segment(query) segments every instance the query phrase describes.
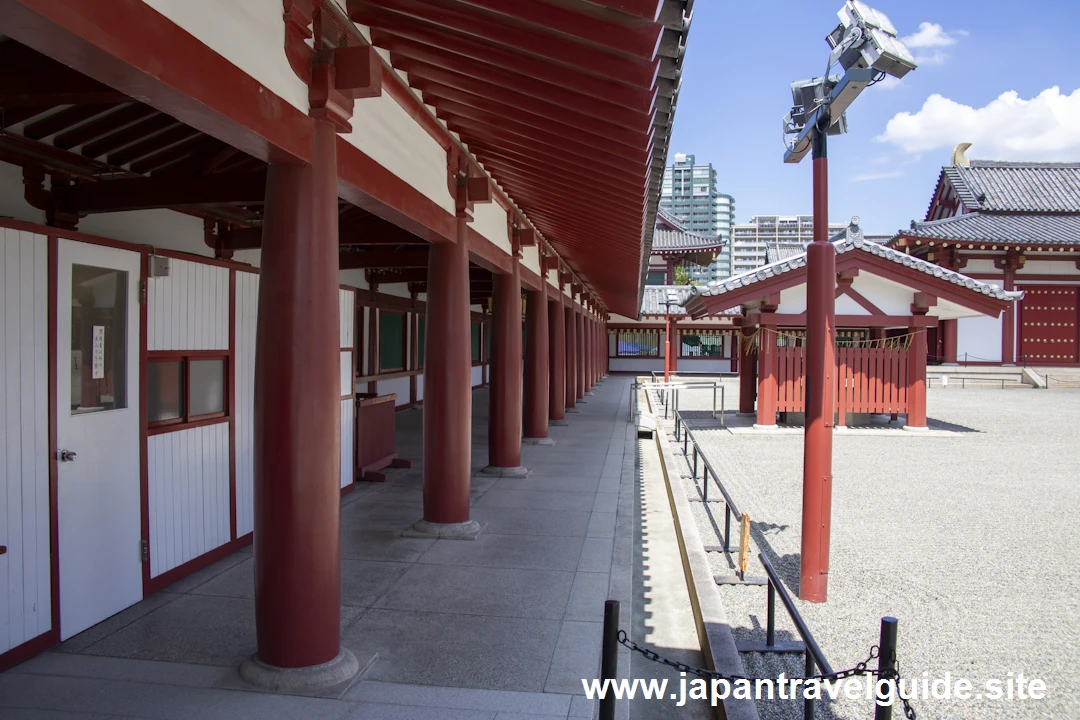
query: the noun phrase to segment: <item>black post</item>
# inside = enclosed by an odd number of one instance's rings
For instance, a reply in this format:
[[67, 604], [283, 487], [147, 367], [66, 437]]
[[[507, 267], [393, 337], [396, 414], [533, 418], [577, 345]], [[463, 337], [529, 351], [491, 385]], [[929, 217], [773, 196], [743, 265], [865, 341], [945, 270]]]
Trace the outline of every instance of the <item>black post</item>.
[[698, 450], [696, 442], [693, 447], [693, 474], [692, 476], [695, 481], [697, 478]]
[[[892, 617], [883, 617], [881, 621], [879, 645], [878, 670], [878, 678], [882, 677], [883, 672], [887, 673], [895, 668], [897, 637], [897, 619]], [[892, 720], [893, 706], [891, 698], [887, 705], [877, 701], [875, 712], [875, 720]], [[892, 684], [894, 696], [899, 691], [894, 680]]]
[[726, 551], [731, 551], [730, 540], [730, 535], [731, 513], [730, 506], [725, 497], [725, 520], [724, 543]]
[[[617, 679], [618, 655], [619, 644], [618, 640], [620, 616], [620, 602], [608, 599], [605, 603], [601, 668], [601, 681], [610, 680], [613, 684]], [[608, 691], [599, 703], [599, 720], [614, 720], [615, 714], [615, 697], [609, 686]]]
[[[805, 652], [805, 669], [804, 678], [810, 678], [815, 674], [816, 665], [809, 648]], [[815, 716], [815, 702], [810, 696], [804, 699], [804, 720], [813, 720]]]
[[775, 646], [775, 589], [770, 578], [768, 581], [767, 592], [767, 640], [766, 645], [769, 649]]

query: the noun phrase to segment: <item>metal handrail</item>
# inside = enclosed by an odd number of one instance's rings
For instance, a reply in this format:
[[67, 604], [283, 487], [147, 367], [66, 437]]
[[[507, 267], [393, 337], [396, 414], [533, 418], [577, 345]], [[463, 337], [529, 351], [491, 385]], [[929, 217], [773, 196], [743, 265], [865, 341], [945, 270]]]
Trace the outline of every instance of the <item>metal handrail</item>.
[[812, 662], [826, 675], [831, 675], [834, 671], [824, 655], [775, 570], [762, 552], [758, 556], [768, 576], [770, 599], [768, 608], [767, 629], [767, 646], [773, 646], [775, 641], [774, 593], [779, 595], [782, 602], [805, 646], [807, 654], [807, 667]]

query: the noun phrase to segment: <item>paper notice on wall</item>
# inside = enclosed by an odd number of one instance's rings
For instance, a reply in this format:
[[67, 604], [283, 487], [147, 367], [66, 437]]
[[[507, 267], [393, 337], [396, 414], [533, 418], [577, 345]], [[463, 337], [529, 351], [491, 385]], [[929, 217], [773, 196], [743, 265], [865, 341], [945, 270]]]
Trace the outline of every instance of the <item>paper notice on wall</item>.
[[105, 375], [104, 367], [105, 363], [105, 326], [92, 326], [92, 364], [91, 379], [104, 379]]

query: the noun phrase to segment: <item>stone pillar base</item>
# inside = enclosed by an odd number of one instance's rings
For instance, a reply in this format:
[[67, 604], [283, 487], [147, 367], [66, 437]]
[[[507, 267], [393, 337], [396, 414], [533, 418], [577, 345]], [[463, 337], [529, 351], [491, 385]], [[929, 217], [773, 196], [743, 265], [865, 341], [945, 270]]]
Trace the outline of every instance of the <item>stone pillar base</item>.
[[460, 523], [434, 523], [424, 520], [418, 520], [413, 526], [402, 533], [403, 537], [463, 540], [474, 540], [482, 532], [482, 527], [475, 519]]
[[528, 445], [538, 445], [549, 446], [555, 444], [555, 440], [549, 437], [539, 438], [532, 438], [526, 437], [522, 439], [522, 443]]
[[737, 412], [735, 416], [742, 417], [756, 417], [757, 414], [755, 410], [750, 412]]
[[503, 467], [487, 466], [480, 471], [481, 474], [490, 476], [501, 477], [526, 477], [529, 473], [529, 469], [521, 466], [513, 467]]
[[580, 413], [580, 410], [576, 408], [566, 408], [564, 412], [569, 413]]
[[[239, 668], [239, 674], [242, 680], [253, 687], [268, 691], [289, 694], [308, 694], [347, 684], [354, 680], [361, 671], [360, 664], [355, 655], [347, 649], [341, 648], [339, 654], [331, 661], [316, 666], [293, 668], [283, 668], [266, 664], [254, 655], [245, 660]], [[369, 667], [374, 658], [367, 663]]]
[[549, 426], [569, 426], [570, 424], [569, 420], [563, 419], [549, 421]]
[[925, 432], [929, 430], [928, 426], [910, 426], [906, 425], [902, 427], [903, 430], [913, 432]]
[[763, 425], [755, 423], [752, 427], [756, 430], [767, 431], [774, 431], [778, 429], [778, 426], [774, 424], [772, 425]]
[[588, 391], [584, 394], [587, 396], [592, 396], [595, 394], [591, 391]]

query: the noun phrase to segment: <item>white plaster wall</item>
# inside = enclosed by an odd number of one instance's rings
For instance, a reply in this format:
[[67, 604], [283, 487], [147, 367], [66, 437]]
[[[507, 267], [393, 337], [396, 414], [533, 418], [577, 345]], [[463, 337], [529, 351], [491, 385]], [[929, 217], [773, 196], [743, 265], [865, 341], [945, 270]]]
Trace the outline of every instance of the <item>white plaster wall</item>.
[[609, 362], [609, 370], [613, 372], [629, 372], [648, 373], [652, 371], [663, 371], [663, 358], [616, 358], [612, 357]]
[[539, 275], [541, 274], [539, 256], [539, 247], [528, 247], [522, 249], [522, 257], [521, 262], [522, 266]]
[[424, 376], [421, 372], [421, 374], [417, 375], [416, 378], [417, 395], [416, 396], [417, 402], [423, 401], [424, 380]]
[[124, 212], [95, 214], [80, 219], [78, 226], [79, 231], [112, 239], [209, 257], [213, 256], [213, 250], [204, 243], [203, 219], [166, 209], [155, 209]]
[[479, 203], [474, 205], [474, 218], [471, 226], [481, 235], [509, 254], [512, 246], [509, 239], [507, 227], [507, 213], [495, 202], [489, 203]]
[[[447, 186], [447, 152], [392, 98], [385, 93], [379, 97], [356, 101], [352, 122], [353, 132], [343, 136], [346, 140], [448, 212], [455, 212], [454, 200]], [[279, 2], [277, 16], [280, 25], [281, 10]]]
[[396, 393], [395, 407], [408, 404], [410, 401], [410, 382], [408, 377], [399, 377], [386, 380], [378, 380], [378, 387], [380, 396], [392, 393]]
[[363, 290], [367, 290], [369, 286], [365, 277], [364, 270], [360, 269], [339, 270], [339, 278], [341, 284], [348, 285]]
[[151, 577], [155, 577], [228, 542], [230, 538], [229, 457], [229, 423], [220, 423], [150, 436], [147, 441], [147, 460]]
[[994, 265], [994, 261], [987, 259], [973, 259], [968, 261], [967, 265], [963, 268], [962, 272], [966, 274], [979, 274], [1002, 273]]
[[483, 366], [472, 366], [471, 372], [472, 386], [476, 387], [483, 384]]
[[9, 549], [0, 559], [0, 654], [51, 629], [51, 569], [48, 420], [49, 416], [48, 357], [47, 243], [44, 236], [0, 228], [0, 543]]
[[283, 49], [285, 32], [281, 0], [162, 0], [143, 0], [149, 5], [262, 84], [269, 90], [306, 114], [308, 107], [308, 90], [289, 65]]
[[1054, 275], [1071, 276], [1075, 278], [1080, 278], [1080, 272], [1073, 261], [1079, 256], [1071, 254], [1067, 255], [1063, 253], [1062, 257], [1069, 257], [1069, 261], [1035, 260], [1030, 254], [1023, 268], [1019, 269], [1016, 274], [1018, 281], [1025, 275]]
[[[1002, 329], [1005, 315], [998, 318], [983, 316], [957, 319], [957, 356], [959, 361], [963, 362], [966, 354], [968, 360], [975, 362], [1001, 362]], [[1001, 288], [1002, 282], [992, 281], [988, 283]]]
[[24, 199], [24, 186], [22, 180], [22, 171], [20, 167], [6, 163], [0, 162], [0, 216], [10, 217], [14, 219], [43, 225], [46, 221], [45, 212], [31, 207]]
[[727, 359], [712, 359], [678, 358], [678, 369], [683, 371], [694, 372], [700, 372], [723, 373], [731, 372], [731, 361]]

